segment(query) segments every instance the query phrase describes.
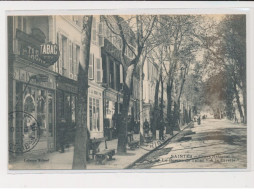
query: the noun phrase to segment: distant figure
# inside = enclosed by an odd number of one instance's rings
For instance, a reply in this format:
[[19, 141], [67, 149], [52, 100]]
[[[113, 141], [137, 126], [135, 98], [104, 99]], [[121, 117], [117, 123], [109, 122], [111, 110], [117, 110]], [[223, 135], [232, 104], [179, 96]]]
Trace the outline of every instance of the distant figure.
[[235, 116], [235, 123], [239, 124], [238, 123], [238, 119], [236, 115]]
[[143, 122], [144, 133], [147, 134], [149, 133], [149, 123], [146, 118], [144, 124]]
[[164, 134], [163, 136], [164, 130], [164, 122], [162, 118], [159, 123], [159, 138], [160, 140], [164, 140]]
[[201, 123], [201, 120], [200, 115], [197, 120], [198, 125], [202, 124]]
[[66, 124], [66, 121], [63, 117], [60, 122], [59, 129], [59, 140], [61, 153], [64, 153], [65, 141]]

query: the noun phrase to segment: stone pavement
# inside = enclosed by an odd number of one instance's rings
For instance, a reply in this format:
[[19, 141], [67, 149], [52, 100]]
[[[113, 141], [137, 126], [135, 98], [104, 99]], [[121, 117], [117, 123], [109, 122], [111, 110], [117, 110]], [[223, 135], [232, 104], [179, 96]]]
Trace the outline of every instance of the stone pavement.
[[201, 121], [201, 125], [196, 125], [196, 122], [194, 128], [187, 128], [172, 139], [169, 143], [155, 151], [131, 167], [137, 169], [170, 169], [187, 168], [191, 169], [196, 168], [205, 168], [216, 169], [229, 168], [233, 169], [237, 168], [244, 169], [247, 165], [247, 129], [246, 125], [240, 124], [235, 124], [228, 120], [224, 119], [221, 120], [217, 119], [206, 119]]
[[[72, 163], [73, 159], [74, 147], [73, 146], [67, 149], [66, 149], [64, 153], [54, 152], [50, 153], [30, 154], [26, 154], [26, 153], [22, 156], [18, 157], [14, 160], [9, 162], [9, 169], [13, 170], [50, 170], [65, 169], [69, 170], [72, 169]], [[123, 169], [125, 168], [138, 159], [164, 142], [165, 141], [154, 140], [153, 142], [145, 144], [137, 149], [133, 150], [128, 149], [126, 155], [121, 155], [117, 154], [113, 157], [114, 159], [110, 161], [106, 161], [105, 165], [96, 164], [95, 160], [90, 160], [87, 165], [87, 169], [91, 170], [104, 169]], [[107, 141], [107, 145], [108, 149], [117, 149], [117, 139]], [[99, 145], [100, 150], [105, 150], [105, 143], [103, 142]], [[134, 140], [139, 140], [139, 135], [134, 133]], [[165, 140], [169, 139], [172, 136], [168, 135], [165, 135]], [[178, 133], [180, 131], [174, 131], [174, 135]]]

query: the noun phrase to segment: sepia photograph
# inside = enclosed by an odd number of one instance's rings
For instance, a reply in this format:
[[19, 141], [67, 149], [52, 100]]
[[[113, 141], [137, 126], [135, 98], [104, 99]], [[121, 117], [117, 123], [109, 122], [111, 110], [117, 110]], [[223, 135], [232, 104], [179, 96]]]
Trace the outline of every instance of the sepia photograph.
[[247, 169], [247, 109], [246, 54], [246, 14], [171, 14], [103, 15], [7, 15], [6, 20], [7, 25], [8, 67], [8, 170], [91, 170], [188, 169]]

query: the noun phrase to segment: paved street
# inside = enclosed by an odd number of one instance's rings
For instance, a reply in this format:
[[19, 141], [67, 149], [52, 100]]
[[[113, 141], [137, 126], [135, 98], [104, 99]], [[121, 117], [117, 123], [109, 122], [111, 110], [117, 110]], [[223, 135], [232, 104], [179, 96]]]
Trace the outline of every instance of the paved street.
[[246, 140], [247, 130], [246, 126], [239, 124], [235, 124], [232, 122], [227, 120], [209, 119], [201, 120], [201, 125], [195, 124], [194, 128], [190, 128], [186, 129], [171, 139], [171, 141], [164, 146], [153, 152], [135, 164], [132, 168], [138, 169], [157, 168], [155, 169], [174, 168], [246, 168], [247, 164], [247, 142]]

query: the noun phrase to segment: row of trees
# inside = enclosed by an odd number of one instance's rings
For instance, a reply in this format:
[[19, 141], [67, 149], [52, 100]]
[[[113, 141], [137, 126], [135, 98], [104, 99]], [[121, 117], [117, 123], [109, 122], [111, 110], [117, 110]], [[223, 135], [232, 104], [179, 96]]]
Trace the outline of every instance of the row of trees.
[[214, 110], [214, 114], [217, 115], [217, 118], [221, 118], [221, 114], [225, 112], [227, 118], [232, 119], [237, 116], [235, 113], [237, 109], [242, 123], [247, 123], [247, 108], [246, 85], [246, 19], [245, 15], [226, 15], [217, 24], [213, 24], [216, 31], [211, 34], [208, 27], [203, 29], [203, 34], [198, 37], [202, 42], [205, 52], [205, 57], [204, 68], [209, 73], [207, 78], [203, 84], [203, 90], [204, 94], [202, 94], [203, 103], [207, 104]]
[[[180, 111], [181, 98], [184, 96], [192, 104], [192, 108], [201, 108], [205, 103], [213, 108], [219, 107], [222, 108], [221, 104], [226, 105], [228, 116], [232, 116], [231, 109], [235, 98], [244, 123], [246, 120], [247, 113], [246, 108], [246, 58], [245, 53], [246, 51], [245, 16], [226, 16], [215, 24], [203, 16], [187, 15], [146, 15], [124, 16], [115, 15], [102, 17], [107, 27], [121, 42], [121, 52], [120, 59], [124, 69], [123, 107], [122, 112], [121, 119], [118, 119], [119, 125], [117, 153], [126, 153], [127, 135], [127, 122], [130, 98], [132, 89], [133, 79], [133, 75], [140, 68], [140, 78], [144, 77], [142, 72], [144, 63], [147, 60], [159, 67], [159, 73], [155, 89], [155, 100], [152, 112], [152, 122], [151, 126], [153, 133], [157, 129], [160, 119], [165, 119], [167, 133], [172, 133], [174, 129], [179, 129]], [[74, 155], [73, 169], [84, 169], [86, 164], [86, 149], [87, 130], [86, 113], [88, 81], [88, 70], [91, 34], [92, 16], [83, 16], [82, 49], [84, 52], [79, 67], [78, 86], [79, 90], [78, 101], [77, 130]], [[164, 105], [164, 86], [166, 86], [167, 102], [166, 117], [163, 112]], [[133, 59], [127, 59], [125, 55], [127, 47], [133, 54]], [[190, 120], [192, 110], [186, 110], [188, 121]], [[142, 120], [141, 122], [141, 143], [143, 135]], [[243, 96], [243, 111], [241, 104], [241, 96]], [[160, 102], [159, 101], [159, 88], [161, 89]], [[142, 78], [140, 86], [142, 92]], [[222, 79], [227, 77], [226, 81]], [[141, 92], [141, 99], [143, 99]]]

